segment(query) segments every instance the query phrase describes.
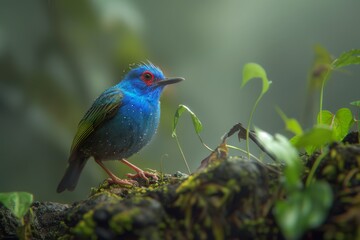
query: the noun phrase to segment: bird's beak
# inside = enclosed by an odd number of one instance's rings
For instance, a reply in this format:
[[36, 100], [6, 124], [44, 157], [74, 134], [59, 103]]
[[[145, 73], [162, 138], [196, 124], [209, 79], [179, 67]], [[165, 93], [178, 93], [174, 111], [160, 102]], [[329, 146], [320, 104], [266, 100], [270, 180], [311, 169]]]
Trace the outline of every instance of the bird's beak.
[[186, 79], [179, 77], [175, 77], [173, 78], [166, 78], [163, 80], [156, 82], [155, 85], [156, 87], [165, 86], [165, 85], [177, 83]]

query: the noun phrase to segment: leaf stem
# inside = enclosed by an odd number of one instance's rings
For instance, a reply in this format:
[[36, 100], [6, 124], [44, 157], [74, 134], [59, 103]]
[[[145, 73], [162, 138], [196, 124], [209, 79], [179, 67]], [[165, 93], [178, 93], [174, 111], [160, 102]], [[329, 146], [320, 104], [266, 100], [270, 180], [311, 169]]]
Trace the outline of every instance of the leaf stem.
[[246, 131], [246, 148], [248, 157], [250, 160], [250, 154], [251, 156], [250, 151], [249, 143], [250, 141], [249, 136], [250, 126], [252, 121], [253, 115], [258, 104], [263, 95], [263, 93], [261, 93], [257, 99], [252, 109], [249, 120], [248, 125]]
[[215, 150], [211, 149], [207, 144], [206, 145], [199, 134], [197, 134], [198, 137], [203, 146], [208, 149], [208, 150], [212, 152], [213, 151]]
[[323, 151], [321, 155], [317, 158], [312, 166], [312, 167], [306, 180], [305, 186], [306, 184], [307, 188], [311, 183], [313, 179], [313, 177], [319, 165], [325, 156], [326, 156], [327, 152]]
[[190, 175], [191, 173], [191, 171], [188, 165], [186, 158], [179, 142], [178, 138], [176, 134], [172, 135], [174, 136], [178, 147], [183, 159], [187, 169], [189, 173]]
[[319, 109], [320, 107], [319, 116], [319, 120], [320, 124], [322, 121], [322, 117], [323, 103], [323, 99], [325, 83], [327, 82], [329, 75], [332, 69], [332, 64], [330, 68], [331, 69], [329, 69], [324, 77], [324, 81], [323, 79], [322, 84], [320, 92], [320, 104]]
[[[271, 171], [272, 171], [278, 174], [282, 174], [279, 171], [273, 168], [266, 164], [258, 158], [255, 156], [251, 154], [250, 155], [251, 157], [258, 162], [258, 163]], [[240, 151], [246, 154], [247, 152], [247, 151], [237, 147], [230, 145], [227, 144], [226, 146], [231, 149], [239, 150]]]
[[[234, 149], [242, 152], [246, 154], [248, 153], [247, 151], [237, 147], [230, 145], [227, 144], [226, 146], [231, 149]], [[250, 153], [250, 156], [256, 160], [257, 161], [261, 163], [263, 162], [258, 158]]]

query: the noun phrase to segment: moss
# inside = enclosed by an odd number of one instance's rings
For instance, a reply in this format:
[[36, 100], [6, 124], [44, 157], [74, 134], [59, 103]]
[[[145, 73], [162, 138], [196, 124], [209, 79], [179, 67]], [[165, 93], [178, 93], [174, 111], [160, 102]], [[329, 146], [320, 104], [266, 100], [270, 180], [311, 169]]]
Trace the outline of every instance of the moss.
[[95, 236], [94, 231], [96, 224], [93, 219], [93, 215], [94, 211], [92, 210], [90, 210], [90, 211], [83, 215], [83, 219], [73, 228], [70, 231], [74, 234], [82, 238], [87, 237], [85, 238], [96, 239], [94, 236]]
[[223, 225], [215, 220], [213, 221], [212, 222], [212, 228], [214, 239], [219, 240], [220, 240], [224, 239], [225, 233]]
[[58, 238], [58, 240], [70, 240], [74, 238], [70, 235], [68, 234], [67, 234], [64, 235]]
[[[162, 175], [161, 180], [148, 186], [143, 183], [139, 186], [128, 188], [121, 188], [116, 185], [109, 185], [106, 181], [97, 188], [92, 189], [91, 195], [88, 199], [60, 209], [62, 213], [55, 215], [57, 223], [56, 229], [63, 229], [61, 233], [55, 236], [62, 236], [63, 240], [74, 239], [224, 239], [281, 239], [282, 236], [272, 214], [272, 208], [277, 199], [287, 198], [279, 185], [279, 179], [281, 175], [281, 167], [273, 166], [278, 171], [271, 171], [263, 164], [237, 157], [232, 157], [227, 160], [209, 163], [214, 163], [191, 176], [176, 174], [172, 175], [166, 174]], [[358, 188], [360, 180], [360, 147], [356, 146], [338, 144], [329, 147], [330, 151], [320, 164], [315, 174], [317, 180], [327, 180], [331, 185], [335, 197], [333, 207], [324, 225], [307, 233], [306, 237], [314, 239], [328, 239], [334, 236], [342, 237], [347, 240], [357, 231], [359, 224], [358, 217], [360, 210], [358, 206], [359, 193]], [[34, 208], [38, 215], [38, 220], [52, 211], [44, 212]], [[305, 161], [310, 166], [317, 157], [315, 154]], [[37, 239], [53, 239], [49, 233], [43, 233], [47, 237]], [[42, 226], [49, 226], [46, 221]]]
[[122, 234], [127, 231], [131, 231], [133, 226], [133, 220], [135, 216], [141, 212], [139, 208], [134, 208], [119, 213], [112, 217], [112, 218], [109, 223], [110, 228], [116, 233], [121, 234]]
[[157, 173], [162, 176], [159, 181], [152, 183], [148, 185], [141, 179], [136, 179], [140, 182], [140, 186], [132, 186], [124, 188], [120, 187], [115, 184], [109, 184], [106, 179], [98, 188], [91, 188], [91, 196], [99, 194], [113, 194], [118, 196], [122, 198], [127, 198], [141, 196], [145, 196], [150, 194], [153, 192], [163, 191], [167, 191], [169, 185], [172, 185], [183, 181], [188, 175], [179, 172], [173, 175]]
[[336, 178], [337, 172], [337, 170], [335, 166], [333, 165], [327, 165], [327, 167], [326, 165], [322, 171], [322, 175], [327, 179], [330, 180]]
[[225, 204], [229, 197], [231, 193], [230, 190], [226, 187], [216, 184], [207, 184], [204, 192], [206, 195], [208, 203], [210, 203], [212, 207], [218, 208], [222, 207]]

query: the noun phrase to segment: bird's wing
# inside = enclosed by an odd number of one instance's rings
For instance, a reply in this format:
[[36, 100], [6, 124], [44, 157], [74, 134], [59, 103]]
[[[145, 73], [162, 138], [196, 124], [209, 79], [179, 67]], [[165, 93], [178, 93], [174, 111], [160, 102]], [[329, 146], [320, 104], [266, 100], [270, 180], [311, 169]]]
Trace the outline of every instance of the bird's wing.
[[82, 143], [87, 139], [94, 130], [106, 120], [113, 117], [117, 112], [117, 110], [121, 107], [122, 103], [123, 95], [120, 89], [114, 88], [110, 88], [98, 97], [79, 123], [77, 132], [74, 138], [71, 148], [71, 153], [77, 150]]

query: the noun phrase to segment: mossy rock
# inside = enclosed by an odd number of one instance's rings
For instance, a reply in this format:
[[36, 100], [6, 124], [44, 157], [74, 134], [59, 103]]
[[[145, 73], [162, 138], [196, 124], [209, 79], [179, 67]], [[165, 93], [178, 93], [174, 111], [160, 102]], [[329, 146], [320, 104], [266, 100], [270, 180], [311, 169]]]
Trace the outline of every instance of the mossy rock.
[[[32, 213], [27, 222], [31, 228], [33, 239], [224, 239], [284, 239], [271, 212], [276, 200], [287, 198], [281, 186], [282, 176], [281, 166], [260, 163], [239, 157], [229, 157], [223, 152], [224, 148], [220, 146], [203, 162], [209, 162], [208, 166], [190, 176], [182, 174], [160, 174], [160, 181], [148, 185], [140, 180], [140, 186], [129, 188], [121, 188], [115, 185], [109, 185], [106, 181], [97, 188], [92, 189], [89, 198], [71, 205], [44, 202], [44, 203], [35, 202], [32, 207]], [[305, 233], [302, 239], [358, 239], [360, 226], [360, 192], [359, 188], [360, 178], [360, 144], [336, 143], [329, 146], [329, 152], [322, 161], [314, 175], [314, 179], [328, 181], [333, 192], [334, 199], [330, 212], [322, 225]], [[15, 239], [19, 223], [5, 207], [0, 207], [0, 238]], [[316, 155], [303, 158], [306, 168], [312, 167]], [[304, 174], [305, 181], [309, 169]]]

